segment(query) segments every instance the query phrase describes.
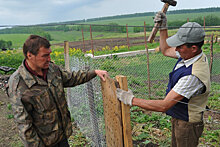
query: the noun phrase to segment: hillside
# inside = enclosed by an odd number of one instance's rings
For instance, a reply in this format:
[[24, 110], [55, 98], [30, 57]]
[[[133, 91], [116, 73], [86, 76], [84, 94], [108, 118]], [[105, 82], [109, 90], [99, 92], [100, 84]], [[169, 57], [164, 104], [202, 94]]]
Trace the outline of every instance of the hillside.
[[[54, 23], [49, 23], [48, 25], [64, 24], [81, 23], [87, 23], [91, 22], [107, 20], [107, 21], [115, 19], [124, 19], [136, 17], [140, 17], [153, 16], [155, 15], [155, 12], [145, 12], [143, 13], [138, 13], [122, 15], [111, 16], [105, 17], [101, 17], [88, 19], [78, 20], [62, 22]], [[209, 8], [193, 9], [185, 9], [169, 11], [167, 13], [168, 15], [173, 14], [177, 14], [194, 13], [199, 13], [216, 12], [220, 12], [220, 7], [212, 7], [214, 8]]]

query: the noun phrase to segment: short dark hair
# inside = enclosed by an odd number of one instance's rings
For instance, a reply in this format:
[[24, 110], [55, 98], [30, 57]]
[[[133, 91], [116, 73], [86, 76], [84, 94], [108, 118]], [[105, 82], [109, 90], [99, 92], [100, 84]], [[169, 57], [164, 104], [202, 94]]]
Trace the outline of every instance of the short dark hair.
[[204, 39], [203, 41], [196, 43], [185, 43], [185, 45], [189, 48], [193, 46], [194, 45], [195, 45], [200, 49], [201, 49], [204, 43]]
[[33, 55], [37, 55], [39, 50], [41, 47], [50, 48], [51, 45], [47, 39], [43, 37], [36, 35], [30, 35], [26, 41], [25, 42], [23, 46], [23, 53], [26, 59], [27, 57], [27, 52], [29, 52], [33, 54]]

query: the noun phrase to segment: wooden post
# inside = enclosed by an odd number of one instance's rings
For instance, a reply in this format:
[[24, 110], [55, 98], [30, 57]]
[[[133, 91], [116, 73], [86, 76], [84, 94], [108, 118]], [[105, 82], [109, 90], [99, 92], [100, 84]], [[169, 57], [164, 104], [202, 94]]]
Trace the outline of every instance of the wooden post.
[[187, 22], [189, 22], [189, 18], [187, 18]]
[[151, 96], [150, 83], [150, 76], [149, 63], [149, 56], [147, 44], [146, 33], [146, 24], [144, 20], [144, 28], [145, 42], [145, 47], [147, 58], [147, 66], [148, 80], [148, 95], [149, 99]]
[[128, 34], [128, 27], [126, 23], [126, 28], [127, 36], [127, 40], [128, 50], [130, 50], [130, 46]]
[[[130, 117], [130, 107], [129, 105], [125, 105], [125, 104], [121, 102], [122, 120], [123, 131], [124, 147], [133, 147], [132, 138], [131, 124], [129, 123], [131, 122]], [[121, 75], [117, 75], [116, 78], [117, 81], [119, 82], [120, 88], [126, 91], [128, 91], [127, 77], [126, 79], [126, 77]]]
[[210, 76], [212, 72], [213, 58], [213, 35], [214, 37], [213, 32], [211, 36], [210, 49]]
[[70, 71], [69, 62], [69, 42], [68, 41], [64, 41], [64, 53], [65, 65], [65, 69], [68, 71]]
[[81, 29], [82, 33], [83, 45], [83, 52], [87, 51], [85, 49], [85, 43], [84, 39], [83, 28]]
[[101, 81], [102, 92], [103, 98], [104, 116], [105, 120], [106, 140], [107, 147], [123, 147], [123, 140], [122, 127], [122, 123], [121, 119], [122, 119], [121, 105], [116, 96], [116, 89], [114, 80], [109, 78], [110, 77], [105, 77], [106, 80], [105, 81]]
[[203, 23], [204, 27], [204, 31], [205, 29], [205, 15], [204, 18], [204, 25]]
[[[65, 65], [65, 69], [70, 72], [69, 59], [69, 42], [68, 41], [64, 41], [64, 55]], [[70, 101], [70, 96], [71, 98], [70, 93], [70, 88], [67, 88], [67, 96], [66, 94], [67, 98], [67, 102], [68, 106], [69, 106], [71, 102]]]
[[94, 58], [94, 51], [93, 44], [92, 33], [91, 24], [90, 26], [90, 32], [91, 42], [92, 54]]

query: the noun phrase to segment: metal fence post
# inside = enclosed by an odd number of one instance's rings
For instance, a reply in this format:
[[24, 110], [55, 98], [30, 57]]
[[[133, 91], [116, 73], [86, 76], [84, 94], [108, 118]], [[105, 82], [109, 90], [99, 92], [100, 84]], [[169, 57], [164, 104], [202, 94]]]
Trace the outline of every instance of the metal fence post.
[[92, 31], [91, 24], [90, 26], [90, 32], [91, 42], [92, 54], [94, 58], [94, 49], [93, 44]]
[[130, 46], [128, 34], [128, 27], [126, 23], [126, 28], [127, 36], [127, 40], [128, 50], [130, 50]]
[[85, 43], [84, 39], [83, 28], [81, 29], [82, 33], [83, 45], [83, 52], [87, 51], [85, 49]]
[[150, 83], [150, 76], [149, 63], [149, 56], [147, 44], [146, 33], [146, 24], [144, 20], [144, 29], [145, 43], [145, 47], [147, 58], [147, 66], [148, 80], [148, 95], [149, 99], [151, 96]]
[[211, 37], [210, 46], [210, 76], [212, 72], [213, 58], [213, 38], [214, 34], [212, 33]]

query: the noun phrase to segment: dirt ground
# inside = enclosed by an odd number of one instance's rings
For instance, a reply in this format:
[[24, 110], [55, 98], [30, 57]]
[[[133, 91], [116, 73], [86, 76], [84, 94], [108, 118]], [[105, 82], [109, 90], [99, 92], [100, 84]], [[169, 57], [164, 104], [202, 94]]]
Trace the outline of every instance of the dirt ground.
[[[145, 38], [143, 37], [129, 37], [129, 40], [126, 39], [128, 38], [118, 38], [100, 39], [95, 39], [97, 36], [91, 41], [92, 40], [85, 40], [83, 44], [83, 41], [79, 41], [69, 42], [69, 47], [72, 48], [79, 48], [85, 51], [87, 51], [91, 49], [92, 47], [95, 50], [102, 50], [102, 48], [107, 46], [111, 48], [115, 47], [116, 46], [120, 46], [124, 45], [127, 46], [129, 42], [130, 47], [131, 46], [144, 45], [145, 43]], [[52, 45], [64, 46], [64, 43], [56, 43], [58, 44], [54, 44]], [[155, 37], [155, 42], [157, 42], [159, 41], [159, 37]]]
[[1, 88], [0, 90], [0, 147], [5, 147], [18, 146], [22, 146], [22, 144], [20, 139], [18, 135], [18, 131], [14, 122], [13, 119], [7, 118], [12, 114], [12, 110], [9, 110], [8, 106], [9, 102], [8, 98], [4, 91]]

